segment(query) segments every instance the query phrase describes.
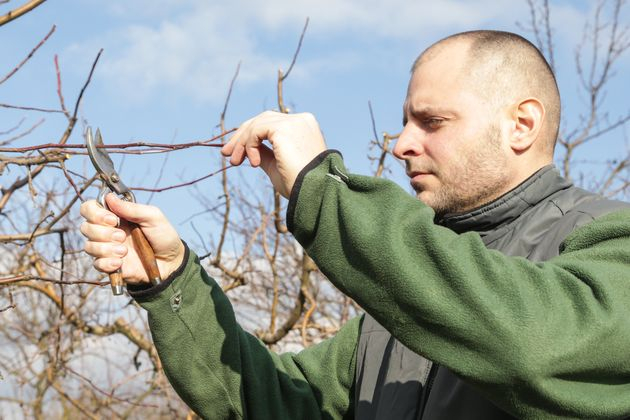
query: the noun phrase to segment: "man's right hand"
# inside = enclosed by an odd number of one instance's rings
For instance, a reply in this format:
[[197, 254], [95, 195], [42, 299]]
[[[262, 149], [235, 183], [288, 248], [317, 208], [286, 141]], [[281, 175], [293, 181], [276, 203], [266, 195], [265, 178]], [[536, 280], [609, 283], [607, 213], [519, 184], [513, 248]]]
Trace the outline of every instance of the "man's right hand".
[[130, 283], [150, 282], [134, 246], [127, 220], [138, 224], [154, 251], [161, 277], [165, 279], [181, 265], [185, 252], [184, 246], [175, 230], [163, 214], [157, 207], [128, 202], [118, 198], [113, 194], [107, 194], [106, 201], [110, 211], [106, 210], [94, 200], [87, 201], [81, 205], [80, 213], [86, 220], [81, 227], [81, 233], [88, 239], [84, 248], [87, 253], [95, 258], [94, 267], [101, 272], [110, 273], [122, 268], [123, 279]]

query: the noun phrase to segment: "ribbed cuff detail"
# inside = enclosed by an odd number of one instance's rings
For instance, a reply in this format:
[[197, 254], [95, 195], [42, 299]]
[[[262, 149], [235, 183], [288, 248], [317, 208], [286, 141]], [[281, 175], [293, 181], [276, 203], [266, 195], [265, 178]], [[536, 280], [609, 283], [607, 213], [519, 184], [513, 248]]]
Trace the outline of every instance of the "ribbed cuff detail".
[[135, 284], [137, 285], [129, 284], [127, 286], [127, 290], [130, 296], [139, 302], [150, 300], [163, 291], [178, 277], [182, 274], [188, 263], [190, 252], [186, 242], [182, 241], [185, 248], [185, 253], [182, 262], [178, 268], [159, 284], [154, 286], [148, 286], [145, 284]]

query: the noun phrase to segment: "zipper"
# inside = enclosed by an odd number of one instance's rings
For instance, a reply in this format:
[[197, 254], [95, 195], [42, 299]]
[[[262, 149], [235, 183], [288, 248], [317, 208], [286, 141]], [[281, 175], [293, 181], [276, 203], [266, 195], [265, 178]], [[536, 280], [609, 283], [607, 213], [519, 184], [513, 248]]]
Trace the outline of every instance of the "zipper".
[[418, 419], [422, 419], [423, 418], [430, 392], [433, 386], [439, 365], [438, 363], [433, 363], [430, 369], [427, 381], [421, 402], [421, 408]]

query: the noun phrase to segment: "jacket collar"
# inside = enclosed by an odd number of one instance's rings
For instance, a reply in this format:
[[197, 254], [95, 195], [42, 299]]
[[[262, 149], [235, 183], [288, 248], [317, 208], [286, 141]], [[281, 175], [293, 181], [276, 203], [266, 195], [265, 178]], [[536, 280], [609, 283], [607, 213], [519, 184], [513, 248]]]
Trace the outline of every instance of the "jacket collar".
[[568, 188], [573, 184], [561, 177], [554, 165], [548, 165], [539, 170], [515, 188], [493, 201], [469, 212], [444, 216], [436, 220], [437, 224], [447, 227], [457, 233], [472, 231], [478, 232], [482, 236], [509, 224], [516, 219], [528, 209], [539, 203], [558, 191]]

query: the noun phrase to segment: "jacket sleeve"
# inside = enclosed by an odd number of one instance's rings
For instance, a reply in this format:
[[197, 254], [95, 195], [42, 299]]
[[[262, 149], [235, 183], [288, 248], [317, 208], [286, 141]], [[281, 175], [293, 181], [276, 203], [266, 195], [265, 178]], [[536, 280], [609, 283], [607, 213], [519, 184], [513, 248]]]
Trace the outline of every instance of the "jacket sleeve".
[[352, 418], [352, 399], [356, 348], [361, 319], [356, 318], [348, 322], [335, 337], [295, 354], [290, 353], [279, 355], [269, 351], [257, 338], [243, 331], [236, 321], [231, 305], [221, 289], [201, 266], [197, 257], [187, 248], [183, 265], [164, 283], [148, 290], [129, 290], [132, 295], [147, 312], [152, 336], [167, 377], [181, 398], [200, 416], [211, 419], [275, 419], [322, 418], [329, 419]]
[[299, 176], [292, 193], [287, 214], [288, 226], [322, 271], [338, 288], [356, 301], [399, 340], [413, 351], [446, 366], [480, 390], [502, 408], [520, 418], [538, 418], [554, 416], [617, 417], [630, 415], [630, 211], [619, 212], [598, 219], [572, 233], [565, 241], [560, 255], [544, 263], [535, 263], [519, 257], [510, 257], [486, 248], [476, 233], [457, 234], [433, 223], [434, 214], [431, 209], [389, 181], [347, 174], [340, 155], [330, 150], [317, 157]]

